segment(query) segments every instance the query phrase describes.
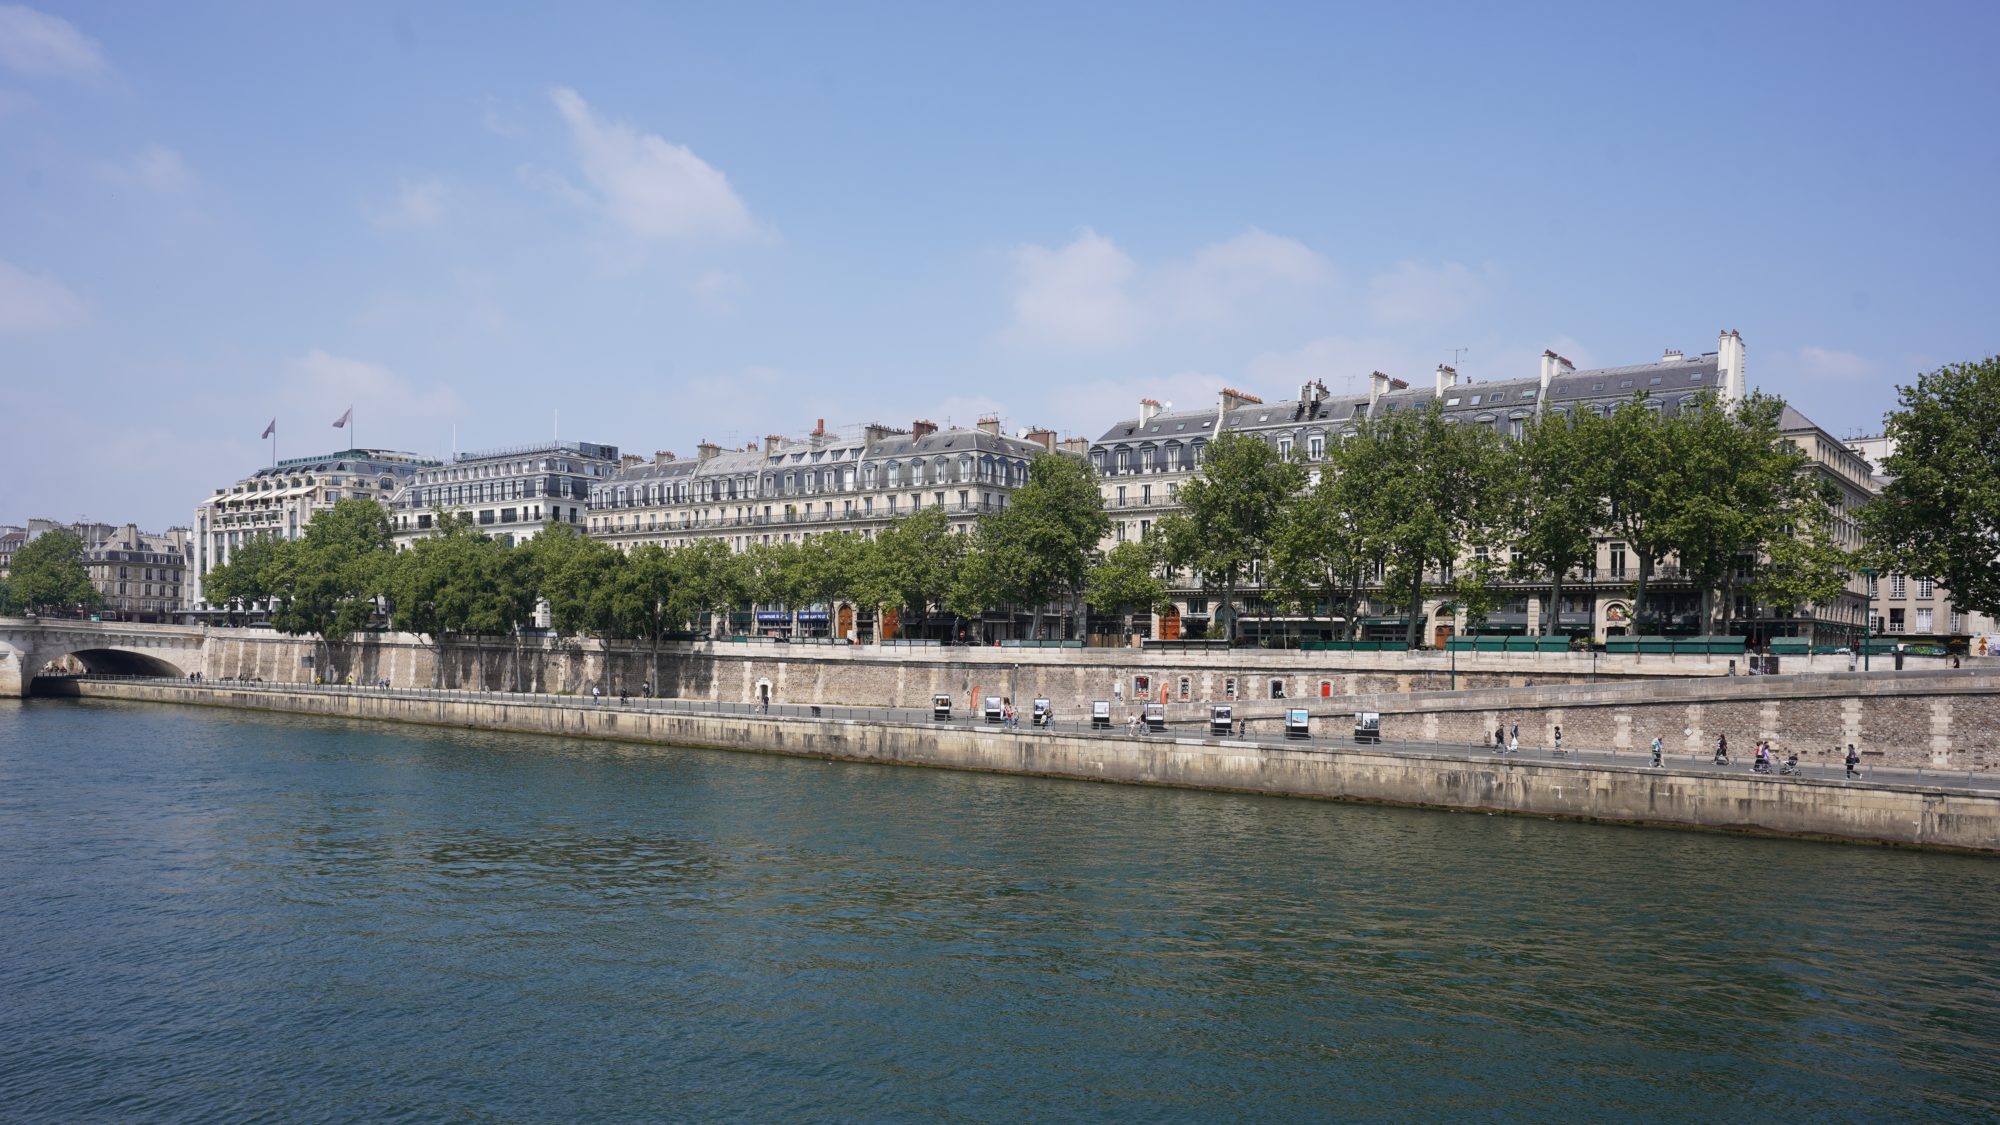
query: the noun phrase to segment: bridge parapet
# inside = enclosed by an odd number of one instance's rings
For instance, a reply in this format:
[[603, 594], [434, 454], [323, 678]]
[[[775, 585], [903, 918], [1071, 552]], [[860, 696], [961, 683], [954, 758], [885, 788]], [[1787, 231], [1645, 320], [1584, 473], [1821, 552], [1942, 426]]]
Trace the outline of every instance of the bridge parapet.
[[158, 674], [184, 675], [201, 667], [207, 630], [200, 626], [154, 625], [120, 622], [102, 622], [32, 617], [0, 617], [0, 697], [19, 697], [27, 695], [32, 681], [50, 661], [74, 654], [92, 671], [120, 671], [143, 669]]

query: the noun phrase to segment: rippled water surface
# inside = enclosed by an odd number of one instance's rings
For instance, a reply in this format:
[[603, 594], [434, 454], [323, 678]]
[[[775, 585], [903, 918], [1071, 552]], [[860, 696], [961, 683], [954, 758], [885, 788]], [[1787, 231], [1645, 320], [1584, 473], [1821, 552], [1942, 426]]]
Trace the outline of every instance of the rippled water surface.
[[2000, 1111], [2000, 862], [1965, 857], [1500, 818], [101, 703], [0, 703], [0, 1117], [9, 1120], [1264, 1119], [1992, 1120]]

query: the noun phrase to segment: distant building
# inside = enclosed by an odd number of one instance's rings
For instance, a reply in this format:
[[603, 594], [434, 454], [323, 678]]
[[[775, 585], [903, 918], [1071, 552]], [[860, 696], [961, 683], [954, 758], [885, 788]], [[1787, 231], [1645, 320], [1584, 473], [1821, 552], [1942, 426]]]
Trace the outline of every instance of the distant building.
[[582, 528], [593, 485], [612, 477], [620, 467], [620, 455], [616, 445], [556, 440], [501, 449], [454, 454], [450, 462], [422, 467], [400, 487], [391, 503], [394, 535], [399, 547], [435, 532], [439, 514], [469, 516], [480, 531], [509, 545], [533, 538], [543, 528], [560, 523]]
[[[702, 539], [718, 539], [738, 553], [753, 545], [796, 543], [828, 532], [848, 532], [870, 539], [896, 520], [928, 509], [945, 511], [955, 532], [970, 533], [982, 516], [1006, 509], [1012, 492], [1026, 483], [1032, 458], [1058, 451], [1054, 430], [1032, 429], [1017, 437], [1003, 433], [998, 418], [986, 418], [975, 427], [942, 429], [928, 421], [917, 421], [909, 431], [872, 423], [849, 432], [828, 432], [822, 424], [803, 437], [767, 436], [763, 442], [729, 450], [705, 441], [691, 459], [660, 451], [651, 461], [629, 456], [618, 475], [592, 488], [588, 533], [627, 550], [644, 542], [677, 548]], [[842, 636], [856, 629], [855, 607], [819, 607], [764, 607], [755, 623], [762, 631]], [[1067, 452], [1080, 456], [1082, 443], [1075, 442]], [[1012, 624], [989, 630], [1004, 636]], [[861, 626], [870, 624], [863, 606]]]
[[315, 515], [344, 498], [371, 499], [388, 506], [400, 485], [420, 470], [438, 465], [437, 461], [412, 453], [378, 449], [349, 449], [315, 456], [286, 459], [216, 491], [195, 510], [193, 559], [187, 589], [187, 604], [197, 615], [208, 610], [201, 593], [201, 577], [228, 561], [235, 549], [247, 543], [265, 539], [297, 540]]
[[[1520, 436], [1529, 420], [1547, 411], [1608, 413], [1643, 391], [1651, 408], [1671, 414], [1705, 393], [1733, 402], [1744, 397], [1744, 345], [1738, 332], [1722, 332], [1716, 351], [1690, 357], [1672, 349], [1653, 363], [1582, 370], [1550, 351], [1542, 354], [1537, 376], [1465, 383], [1451, 366], [1440, 365], [1428, 386], [1372, 372], [1366, 393], [1333, 394], [1322, 381], [1301, 385], [1296, 400], [1271, 403], [1236, 389], [1223, 389], [1213, 404], [1175, 410], [1150, 398], [1090, 444], [1089, 455], [1114, 526], [1106, 547], [1148, 535], [1159, 520], [1180, 510], [1178, 497], [1218, 433], [1252, 435], [1305, 464], [1312, 480], [1329, 449], [1367, 420], [1438, 404], [1451, 424], [1484, 426], [1508, 437]], [[1618, 536], [1603, 535], [1592, 562], [1566, 579], [1555, 632], [1601, 639], [1631, 631], [1637, 560]], [[1732, 600], [1732, 627], [1760, 641], [1775, 635], [1805, 635], [1821, 643], [1846, 643], [1864, 629], [1864, 594], [1858, 577], [1839, 600], [1783, 618], [1743, 595]], [[1861, 543], [1852, 513], [1870, 496], [1865, 463], [1797, 411], [1787, 410], [1780, 425], [1784, 436], [1812, 456], [1818, 471], [1838, 486], [1844, 499], [1835, 520], [1835, 541], [1852, 549]], [[1379, 574], [1359, 614], [1364, 639], [1401, 640], [1411, 613], [1419, 614], [1419, 643], [1436, 644], [1474, 627], [1442, 593], [1414, 607], [1381, 586]], [[1268, 600], [1254, 575], [1241, 591], [1243, 635], [1279, 641], [1316, 638], [1342, 618], [1291, 613]], [[1648, 585], [1646, 632], [1689, 633], [1699, 631], [1701, 594], [1684, 581], [1670, 558]], [[1475, 626], [1479, 632], [1538, 632], [1551, 591], [1547, 581], [1500, 582], [1501, 604]], [[1212, 595], [1183, 573], [1172, 590], [1174, 612], [1140, 620], [1151, 636], [1205, 636], [1213, 621]], [[1093, 633], [1116, 628], [1108, 618], [1093, 625]]]
[[92, 522], [67, 523], [33, 518], [26, 527], [0, 527], [0, 578], [10, 573], [14, 554], [36, 538], [52, 531], [69, 531], [83, 543], [82, 563], [104, 600], [97, 612], [103, 619], [158, 623], [173, 622], [182, 608], [191, 539], [188, 528], [173, 528], [161, 533], [142, 532], [134, 524], [114, 525]]

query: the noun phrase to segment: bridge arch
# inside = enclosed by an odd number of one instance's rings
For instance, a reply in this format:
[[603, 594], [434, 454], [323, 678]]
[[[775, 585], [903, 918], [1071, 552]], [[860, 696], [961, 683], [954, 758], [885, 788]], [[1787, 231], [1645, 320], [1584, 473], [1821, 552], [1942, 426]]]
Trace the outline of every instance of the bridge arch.
[[63, 655], [53, 655], [45, 651], [40, 654], [45, 663], [72, 657], [81, 664], [86, 672], [99, 675], [152, 676], [184, 678], [188, 671], [171, 660], [160, 655], [112, 647], [77, 649]]

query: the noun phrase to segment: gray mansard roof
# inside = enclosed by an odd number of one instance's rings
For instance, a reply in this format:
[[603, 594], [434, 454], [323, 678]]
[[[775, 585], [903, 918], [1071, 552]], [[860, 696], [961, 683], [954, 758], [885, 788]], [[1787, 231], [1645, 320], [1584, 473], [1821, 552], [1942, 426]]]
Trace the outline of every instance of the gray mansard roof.
[[[1607, 411], [1644, 390], [1669, 413], [1694, 395], [1718, 389], [1718, 357], [1711, 353], [1692, 357], [1670, 357], [1654, 363], [1564, 372], [1552, 378], [1547, 397], [1548, 409], [1567, 411], [1582, 407]], [[1274, 439], [1284, 433], [1338, 432], [1369, 416], [1369, 395], [1348, 393], [1264, 403], [1238, 403], [1221, 419], [1224, 430], [1257, 433]], [[1442, 400], [1448, 419], [1484, 424], [1534, 415], [1541, 392], [1539, 377], [1455, 383], [1445, 389]], [[1162, 412], [1142, 425], [1136, 415], [1115, 424], [1091, 445], [1094, 451], [1152, 443], [1207, 441], [1213, 437], [1218, 410], [1211, 408]], [[1382, 393], [1375, 405], [1375, 417], [1426, 405], [1439, 398], [1434, 379]]]
[[765, 473], [799, 469], [810, 470], [886, 462], [900, 459], [975, 454], [1027, 461], [1048, 451], [1038, 442], [978, 429], [959, 428], [940, 430], [917, 437], [902, 431], [877, 432], [873, 437], [824, 435], [780, 439], [774, 448], [722, 449], [706, 459], [683, 457], [628, 466], [614, 475], [607, 484], [723, 478], [753, 478]]

